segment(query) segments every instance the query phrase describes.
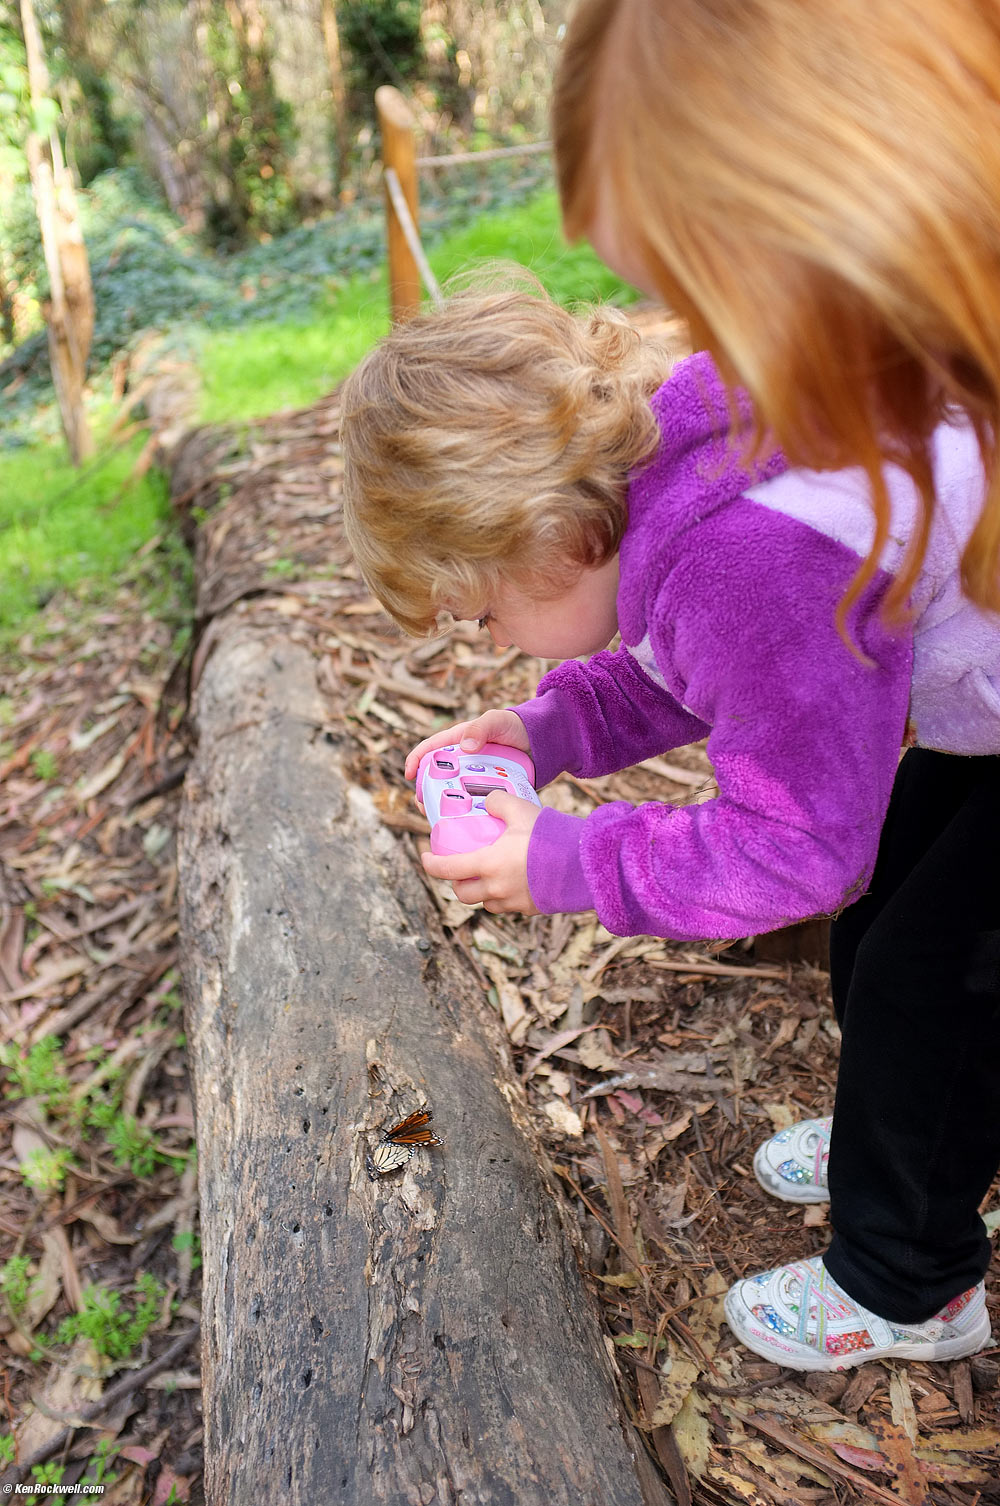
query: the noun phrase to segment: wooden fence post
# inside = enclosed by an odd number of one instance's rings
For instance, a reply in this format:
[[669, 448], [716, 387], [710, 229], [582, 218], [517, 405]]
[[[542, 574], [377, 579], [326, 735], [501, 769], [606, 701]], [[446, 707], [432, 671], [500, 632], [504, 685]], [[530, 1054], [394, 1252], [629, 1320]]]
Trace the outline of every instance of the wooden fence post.
[[[414, 120], [409, 107], [401, 93], [391, 85], [382, 85], [375, 91], [375, 103], [381, 136], [383, 167], [395, 171], [414, 224], [418, 224], [418, 200]], [[421, 286], [418, 266], [386, 189], [386, 204], [391, 316], [393, 323], [405, 322], [420, 310]]]

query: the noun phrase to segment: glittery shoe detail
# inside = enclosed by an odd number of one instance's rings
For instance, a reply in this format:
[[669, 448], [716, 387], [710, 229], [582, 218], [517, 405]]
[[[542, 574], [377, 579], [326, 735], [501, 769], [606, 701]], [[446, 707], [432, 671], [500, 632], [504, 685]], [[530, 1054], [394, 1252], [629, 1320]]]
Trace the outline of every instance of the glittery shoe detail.
[[846, 1369], [869, 1360], [882, 1358], [946, 1360], [973, 1354], [990, 1342], [990, 1326], [983, 1282], [956, 1297], [938, 1315], [918, 1324], [892, 1324], [854, 1301], [833, 1279], [818, 1256], [737, 1281], [728, 1293], [725, 1304], [727, 1322], [738, 1339], [755, 1353], [781, 1365], [799, 1371], [832, 1371]]
[[771, 1194], [785, 1201], [811, 1203], [828, 1201], [827, 1167], [832, 1119], [828, 1117], [803, 1121], [777, 1133], [759, 1147], [754, 1158], [754, 1172], [761, 1185]]

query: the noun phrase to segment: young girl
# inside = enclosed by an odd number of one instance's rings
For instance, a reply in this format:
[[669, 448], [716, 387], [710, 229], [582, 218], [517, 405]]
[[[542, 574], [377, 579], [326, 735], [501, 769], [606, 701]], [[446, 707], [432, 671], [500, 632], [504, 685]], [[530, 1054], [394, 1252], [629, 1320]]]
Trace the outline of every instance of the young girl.
[[[892, 624], [882, 608], [921, 512], [915, 486], [902, 469], [885, 468], [892, 534], [838, 633], [834, 613], [872, 546], [873, 527], [864, 472], [797, 472], [766, 442], [747, 460], [753, 420], [744, 398], [732, 404], [707, 355], [696, 355], [667, 375], [665, 359], [606, 311], [574, 318], [534, 289], [468, 291], [388, 336], [343, 387], [346, 526], [366, 581], [407, 631], [428, 631], [440, 610], [481, 621], [497, 644], [567, 661], [544, 677], [533, 700], [445, 728], [409, 753], [408, 778], [426, 749], [459, 740], [469, 750], [495, 740], [529, 752], [541, 786], [563, 771], [598, 777], [707, 735], [720, 795], [698, 806], [608, 804], [582, 819], [493, 792], [486, 805], [508, 825], [495, 845], [468, 855], [423, 857], [428, 873], [450, 880], [459, 899], [497, 911], [595, 911], [610, 930], [680, 939], [737, 938], [850, 905], [833, 930], [833, 995], [845, 1039], [835, 1116], [768, 1141], [754, 1163], [761, 1183], [779, 1196], [818, 1201], [831, 1196], [834, 1239], [827, 1254], [736, 1283], [726, 1300], [729, 1324], [748, 1347], [795, 1369], [836, 1369], [878, 1356], [948, 1358], [976, 1351], [990, 1339], [983, 1280], [990, 1248], [978, 1209], [1000, 1157], [1000, 621], [961, 597], [957, 564], [985, 491], [977, 436], [957, 414], [941, 421], [931, 445], [939, 509], [906, 621]], [[896, 766], [903, 737], [918, 745]]]
[[553, 137], [565, 227], [572, 236], [586, 235], [610, 264], [688, 318], [695, 346], [711, 350], [724, 373], [743, 383], [792, 464], [822, 467], [864, 466], [878, 523], [876, 555], [886, 540], [892, 511], [881, 473], [886, 459], [903, 465], [915, 481], [922, 520], [890, 594], [890, 606], [903, 604], [919, 573], [926, 519], [934, 508], [932, 437], [948, 405], [961, 407], [975, 427], [989, 466], [979, 512], [961, 553], [963, 583], [971, 601], [1000, 610], [1000, 7], [989, 0], [624, 0], [578, 0], [571, 13], [554, 86]]

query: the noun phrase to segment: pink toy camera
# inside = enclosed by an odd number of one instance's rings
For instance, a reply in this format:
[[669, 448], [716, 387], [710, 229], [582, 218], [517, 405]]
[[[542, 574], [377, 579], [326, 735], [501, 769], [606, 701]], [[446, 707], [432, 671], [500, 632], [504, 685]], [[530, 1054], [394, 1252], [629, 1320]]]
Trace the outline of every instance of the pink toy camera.
[[488, 742], [477, 753], [464, 753], [455, 745], [434, 749], [421, 758], [416, 777], [416, 797], [423, 805], [431, 827], [430, 845], [432, 853], [448, 855], [470, 851], [492, 844], [506, 829], [504, 822], [485, 811], [486, 796], [494, 790], [502, 790], [541, 805], [533, 786], [534, 770], [530, 758], [518, 749]]

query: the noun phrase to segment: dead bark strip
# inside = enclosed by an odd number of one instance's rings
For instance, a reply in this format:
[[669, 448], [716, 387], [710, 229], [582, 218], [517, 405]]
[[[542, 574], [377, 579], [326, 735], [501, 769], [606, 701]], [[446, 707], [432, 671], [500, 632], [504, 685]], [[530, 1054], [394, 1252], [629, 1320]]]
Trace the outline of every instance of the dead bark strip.
[[50, 296], [45, 309], [51, 370], [71, 462], [79, 466], [95, 449], [84, 409], [84, 387], [95, 318], [94, 299], [87, 254], [78, 218], [74, 189], [54, 124], [49, 126], [47, 142], [37, 127], [37, 118], [49, 96], [49, 79], [33, 0], [21, 0], [20, 8], [28, 71], [33, 123], [27, 134], [25, 148], [50, 285]]
[[[364, 793], [344, 777], [335, 738], [326, 730], [313, 653], [277, 630], [229, 621], [208, 661], [194, 706], [200, 750], [188, 776], [181, 834], [181, 927], [191, 1055], [196, 1088], [204, 1273], [203, 1346], [207, 1500], [215, 1506], [342, 1504], [346, 1506], [667, 1506], [671, 1499], [623, 1412], [594, 1306], [583, 1285], [563, 1216], [537, 1152], [501, 1033], [474, 998], [476, 988], [440, 932], [419, 879]], [[427, 1103], [444, 1147], [418, 1151], [403, 1171], [372, 1184], [363, 1157], [378, 1129]]]

